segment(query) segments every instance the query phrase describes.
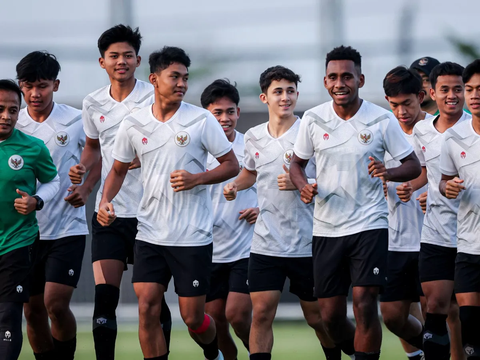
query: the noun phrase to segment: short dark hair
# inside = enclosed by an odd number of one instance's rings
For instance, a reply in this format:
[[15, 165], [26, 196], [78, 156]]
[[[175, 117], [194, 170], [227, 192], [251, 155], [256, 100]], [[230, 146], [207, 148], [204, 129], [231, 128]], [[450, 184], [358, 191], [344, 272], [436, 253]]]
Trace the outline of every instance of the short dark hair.
[[134, 48], [136, 55], [138, 55], [140, 49], [142, 36], [141, 35], [138, 27], [133, 30], [130, 26], [126, 26], [122, 24], [119, 24], [107, 30], [99, 37], [98, 42], [98, 48], [102, 57], [104, 57], [105, 53], [110, 46], [115, 43], [126, 42]]
[[300, 76], [289, 69], [283, 66], [277, 65], [278, 66], [271, 67], [265, 70], [260, 76], [259, 83], [262, 93], [266, 94], [269, 87], [273, 81], [287, 80], [287, 81], [295, 83], [296, 87], [301, 80]]
[[183, 49], [176, 47], [168, 46], [164, 46], [162, 50], [151, 53], [149, 57], [150, 72], [153, 73], [163, 70], [167, 68], [174, 63], [178, 63], [183, 65], [187, 68], [189, 68], [191, 64], [191, 61], [189, 57]]
[[201, 95], [201, 104], [203, 108], [207, 108], [211, 104], [221, 98], [226, 97], [238, 106], [240, 99], [239, 93], [235, 85], [232, 85], [228, 79], [217, 79], [205, 88]]
[[473, 61], [473, 62], [466, 66], [462, 74], [463, 82], [466, 83], [476, 74], [480, 74], [480, 59], [477, 59]]
[[434, 90], [439, 76], [445, 76], [450, 75], [463, 77], [462, 76], [464, 69], [464, 67], [456, 63], [452, 62], [443, 62], [433, 68], [429, 76], [429, 79]]
[[61, 67], [55, 56], [45, 51], [35, 51], [30, 53], [20, 60], [16, 67], [17, 79], [20, 81], [34, 82], [40, 80], [56, 80]]
[[17, 94], [19, 99], [19, 105], [21, 105], [22, 93], [20, 88], [16, 82], [10, 79], [1, 79], [0, 82], [0, 90], [8, 91], [13, 92]]
[[349, 60], [353, 61], [354, 65], [358, 68], [359, 72], [361, 72], [361, 56], [359, 52], [355, 49], [350, 46], [346, 46], [342, 45], [342, 46], [337, 47], [330, 51], [326, 56], [325, 68], [330, 61], [343, 60]]
[[388, 72], [383, 81], [383, 86], [386, 96], [391, 97], [397, 96], [400, 94], [408, 95], [409, 94], [413, 94], [418, 95], [422, 90], [422, 79], [416, 70], [410, 69], [403, 66], [398, 66]]

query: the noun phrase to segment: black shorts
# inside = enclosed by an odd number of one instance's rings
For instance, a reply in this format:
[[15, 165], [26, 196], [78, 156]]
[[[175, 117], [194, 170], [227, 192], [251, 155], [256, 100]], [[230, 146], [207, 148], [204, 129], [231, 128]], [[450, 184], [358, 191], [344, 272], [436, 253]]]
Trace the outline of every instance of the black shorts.
[[313, 237], [313, 253], [315, 288], [315, 296], [319, 298], [327, 298], [337, 296], [348, 296], [350, 285], [366, 287], [379, 287], [382, 292], [386, 282], [387, 270], [388, 240], [388, 229], [376, 229], [341, 237]]
[[458, 253], [456, 258], [455, 271], [455, 287], [454, 289], [456, 294], [459, 293], [480, 292], [480, 255], [475, 255], [463, 253]]
[[388, 302], [408, 300], [412, 302], [419, 302], [420, 298], [423, 294], [420, 283], [418, 270], [419, 252], [410, 252], [388, 251], [387, 278], [387, 282], [380, 298], [380, 302]]
[[80, 275], [85, 247], [86, 235], [79, 235], [77, 236], [71, 236], [54, 240], [42, 240], [38, 241], [36, 252], [36, 256], [32, 274], [32, 280], [30, 296], [38, 295], [44, 292], [45, 282], [51, 282], [66, 285], [76, 288]]
[[431, 281], [448, 280], [454, 281], [455, 273], [455, 261], [457, 254], [457, 249], [430, 244], [425, 243], [421, 243], [419, 262], [419, 268], [420, 280], [422, 283]]
[[172, 275], [174, 280], [175, 292], [181, 297], [192, 297], [206, 295], [208, 291], [209, 287], [212, 265], [212, 252], [213, 248], [212, 244], [201, 246], [191, 246], [187, 247], [155, 245], [141, 240], [136, 240], [135, 245], [135, 257], [136, 261], [133, 271], [132, 283], [142, 282], [153, 283], [159, 283], [167, 288]]
[[103, 227], [97, 220], [97, 213], [95, 212], [92, 219], [92, 263], [99, 260], [112, 259], [122, 261], [125, 265], [125, 269], [127, 269], [127, 264], [134, 264], [134, 245], [137, 232], [137, 226], [138, 222], [136, 218], [116, 218], [114, 222], [109, 226]]
[[212, 268], [209, 292], [207, 293], [206, 302], [209, 302], [218, 299], [227, 299], [229, 293], [234, 292], [246, 294], [249, 294], [248, 277], [248, 265], [249, 261], [248, 258], [242, 259], [228, 263], [213, 263]]
[[314, 301], [318, 300], [313, 296], [313, 265], [311, 257], [301, 257], [297, 258], [279, 257], [251, 253], [250, 256], [248, 272], [249, 286], [250, 293], [264, 291], [282, 291], [287, 277], [290, 279], [290, 287], [289, 291], [304, 301]]
[[0, 302], [11, 302], [24, 303], [29, 301], [31, 280], [31, 271], [33, 267], [38, 237], [34, 244], [16, 249], [0, 256]]

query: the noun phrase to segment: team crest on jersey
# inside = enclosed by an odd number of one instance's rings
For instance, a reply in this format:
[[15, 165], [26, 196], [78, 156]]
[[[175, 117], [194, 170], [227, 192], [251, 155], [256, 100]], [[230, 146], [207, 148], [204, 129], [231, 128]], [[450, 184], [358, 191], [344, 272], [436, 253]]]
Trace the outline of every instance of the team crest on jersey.
[[464, 159], [466, 158], [466, 152], [464, 151], [462, 151], [460, 155], [461, 158]]
[[63, 131], [59, 132], [58, 132], [55, 137], [55, 141], [57, 144], [58, 145], [64, 147], [62, 146], [67, 146], [70, 140], [70, 139], [67, 133]]
[[187, 146], [190, 142], [190, 136], [187, 132], [181, 131], [175, 135], [174, 140], [177, 145], [181, 147], [183, 147]]
[[19, 170], [24, 166], [24, 162], [23, 158], [19, 155], [13, 155], [9, 158], [8, 163], [9, 167], [14, 170]]
[[359, 142], [363, 145], [369, 145], [373, 140], [373, 135], [371, 131], [365, 129], [359, 132], [358, 137]]
[[148, 140], [145, 136], [142, 140], [142, 144], [145, 145], [147, 145], [148, 144]]
[[284, 154], [283, 160], [286, 165], [290, 165], [291, 161], [293, 158], [293, 153], [294, 153], [293, 149], [288, 149]]
[[428, 58], [423, 58], [419, 60], [418, 65], [423, 66], [427, 65], [428, 61]]
[[326, 140], [324, 141], [329, 140], [329, 134], [327, 133], [326, 132], [323, 136], [323, 139]]
[[105, 118], [102, 114], [100, 117], [100, 123], [104, 123], [105, 122]]

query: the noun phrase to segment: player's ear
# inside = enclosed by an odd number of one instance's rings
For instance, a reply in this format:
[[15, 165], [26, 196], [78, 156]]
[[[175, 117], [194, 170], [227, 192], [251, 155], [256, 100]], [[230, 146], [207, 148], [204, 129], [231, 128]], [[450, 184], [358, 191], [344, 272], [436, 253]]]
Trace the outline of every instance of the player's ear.
[[324, 76], [324, 86], [328, 91], [327, 80], [327, 76]]
[[99, 59], [99, 63], [101, 67], [101, 68], [105, 69], [105, 62], [103, 57], [100, 57]]
[[268, 101], [267, 96], [266, 94], [262, 92], [259, 96], [259, 97], [262, 102], [262, 103], [267, 104]]
[[359, 83], [358, 88], [362, 88], [364, 86], [365, 82], [365, 78], [364, 74], [360, 74], [359, 79]]
[[420, 104], [422, 103], [425, 97], [425, 91], [423, 90], [421, 91], [420, 91], [418, 95], [418, 99]]
[[240, 117], [240, 107], [237, 106], [237, 117]]
[[149, 76], [149, 80], [151, 84], [155, 87], [156, 87], [157, 75], [155, 73], [151, 73]]
[[58, 80], [57, 78], [54, 82], [53, 87], [53, 92], [57, 92], [59, 88], [60, 82], [59, 78]]
[[137, 60], [136, 67], [139, 67], [141, 63], [141, 56], [137, 56]]
[[431, 97], [433, 101], [436, 101], [435, 91], [433, 87], [429, 89], [430, 93], [430, 97]]

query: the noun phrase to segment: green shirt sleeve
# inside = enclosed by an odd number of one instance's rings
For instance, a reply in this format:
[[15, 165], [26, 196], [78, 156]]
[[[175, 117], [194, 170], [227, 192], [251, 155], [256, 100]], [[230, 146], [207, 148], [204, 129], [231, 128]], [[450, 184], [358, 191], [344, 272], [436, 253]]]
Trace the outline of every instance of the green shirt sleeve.
[[53, 180], [57, 174], [57, 170], [55, 165], [53, 162], [52, 158], [48, 149], [44, 144], [40, 144], [40, 150], [37, 158], [35, 170], [35, 175], [39, 182], [43, 183], [47, 183]]

